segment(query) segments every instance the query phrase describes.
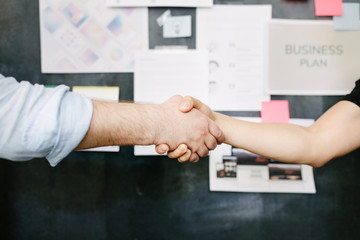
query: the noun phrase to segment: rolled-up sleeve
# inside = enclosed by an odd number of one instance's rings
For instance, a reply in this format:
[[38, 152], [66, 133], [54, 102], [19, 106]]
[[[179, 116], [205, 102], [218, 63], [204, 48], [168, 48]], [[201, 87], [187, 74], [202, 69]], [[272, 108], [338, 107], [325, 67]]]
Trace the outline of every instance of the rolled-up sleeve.
[[344, 100], [352, 102], [360, 107], [360, 79], [356, 81], [355, 86], [351, 93], [350, 93], [343, 98], [342, 100]]
[[69, 91], [69, 87], [62, 85], [55, 88], [49, 89], [41, 85], [32, 85], [28, 82], [18, 82], [13, 78], [5, 78], [0, 74], [0, 158], [3, 158], [15, 161], [22, 161], [29, 160], [33, 158], [46, 157], [51, 166], [55, 166], [64, 158], [77, 147], [86, 134], [90, 125], [93, 110], [93, 106], [91, 100], [84, 96]]

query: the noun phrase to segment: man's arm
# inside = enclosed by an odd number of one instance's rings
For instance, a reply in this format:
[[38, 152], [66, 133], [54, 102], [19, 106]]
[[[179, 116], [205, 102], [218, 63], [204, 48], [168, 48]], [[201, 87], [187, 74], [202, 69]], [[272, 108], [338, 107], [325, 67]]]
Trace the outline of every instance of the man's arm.
[[219, 141], [223, 141], [223, 136], [221, 131], [212, 120], [195, 108], [188, 113], [182, 113], [178, 109], [182, 96], [174, 96], [164, 103], [159, 105], [149, 104], [115, 103], [93, 101], [94, 110], [90, 126], [86, 135], [76, 149], [82, 149], [100, 146], [115, 145], [146, 145], [166, 143], [171, 151], [182, 144], [186, 144], [193, 154], [191, 161], [197, 161], [198, 157], [207, 156], [209, 149], [214, 149]]
[[[285, 162], [307, 164], [318, 167], [323, 165], [333, 158], [346, 154], [360, 147], [360, 108], [354, 103], [347, 101], [341, 101], [332, 107], [325, 113], [310, 127], [304, 127], [292, 124], [270, 123], [255, 123], [238, 120], [219, 113], [213, 113], [208, 116], [213, 118], [222, 130], [225, 137], [225, 143], [241, 148], [272, 159]], [[207, 114], [209, 108], [198, 100], [187, 97], [184, 101], [190, 101], [190, 107], [194, 107], [198, 109], [207, 109]], [[176, 158], [180, 157], [184, 161], [184, 157], [174, 151], [169, 153], [169, 157]]]
[[49, 89], [37, 84], [33, 85], [28, 82], [24, 81], [20, 83], [13, 78], [6, 78], [0, 75], [0, 158], [16, 161], [25, 161], [34, 158], [46, 157], [51, 165], [55, 166], [72, 151], [81, 141], [85, 135], [89, 127], [91, 120], [93, 108], [92, 103], [89, 99], [81, 95], [75, 93], [69, 92], [69, 88], [63, 85], [57, 87], [53, 89]]
[[[146, 105], [92, 101], [88, 98], [77, 93], [69, 92], [69, 87], [62, 85], [52, 89], [48, 89], [41, 85], [33, 85], [28, 82], [18, 82], [13, 78], [6, 78], [0, 74], [0, 158], [16, 161], [25, 161], [34, 158], [46, 157], [51, 165], [55, 166], [71, 152], [75, 149], [82, 149], [110, 145], [130, 145], [139, 144], [143, 145], [167, 143], [166, 150], [172, 150], [178, 146], [190, 146], [192, 159], [195, 162], [199, 157], [207, 154], [209, 149], [214, 149], [217, 141], [222, 141], [223, 137], [220, 130], [213, 121], [199, 111], [195, 109], [186, 114], [177, 110], [182, 97], [178, 95], [159, 105]], [[186, 147], [184, 151], [190, 151]]]

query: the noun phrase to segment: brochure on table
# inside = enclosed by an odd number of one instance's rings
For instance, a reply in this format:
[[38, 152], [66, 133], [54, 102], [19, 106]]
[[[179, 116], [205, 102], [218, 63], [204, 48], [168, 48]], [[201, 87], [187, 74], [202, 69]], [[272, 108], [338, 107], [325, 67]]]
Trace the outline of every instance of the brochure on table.
[[[222, 144], [211, 152], [209, 160], [210, 167], [209, 168], [210, 191], [243, 192], [263, 192], [286, 193], [305, 193], [314, 194], [316, 191], [313, 173], [313, 168], [307, 165], [291, 164], [286, 164], [274, 161], [266, 158], [226, 144]], [[314, 121], [311, 119], [290, 119], [290, 123], [305, 126], [311, 125]], [[261, 122], [260, 118], [238, 118], [247, 121]]]

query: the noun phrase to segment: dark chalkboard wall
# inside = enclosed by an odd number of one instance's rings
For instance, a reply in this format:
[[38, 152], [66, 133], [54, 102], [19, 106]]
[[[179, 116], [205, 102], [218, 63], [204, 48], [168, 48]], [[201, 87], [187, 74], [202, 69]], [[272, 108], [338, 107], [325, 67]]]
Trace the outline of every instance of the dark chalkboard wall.
[[[65, 159], [55, 168], [50, 167], [45, 159], [36, 159], [28, 162], [16, 163], [4, 160], [0, 160], [0, 239], [154, 239], [158, 240], [165, 239], [360, 239], [360, 151], [356, 151], [343, 157], [336, 159], [319, 169], [314, 169], [317, 191], [317, 195], [289, 194], [232, 193], [209, 192], [208, 157], [195, 164], [180, 164], [165, 157], [133, 157], [133, 147], [122, 147], [120, 153], [73, 153]], [[19, 80], [28, 80], [32, 83], [78, 85], [117, 85], [121, 87], [121, 100], [133, 100], [133, 74], [40, 74], [40, 50], [38, 0], [0, 0], [0, 73], [6, 76], [13, 76]], [[317, 118], [341, 97], [303, 96], [273, 96], [272, 99], [289, 99], [291, 117]], [[273, 5], [273, 18], [315, 19], [313, 1], [249, 0], [244, 4], [256, 4], [267, 3]], [[150, 43], [163, 41], [151, 20], [150, 27]], [[195, 42], [195, 35], [192, 40], [178, 40], [180, 44], [187, 44], [191, 47]], [[259, 116], [259, 112], [238, 112], [242, 116]], [[152, 8], [148, 19], [152, 19], [159, 13], [159, 9]], [[220, 4], [225, 3], [238, 4], [242, 2], [228, 1], [215, 1]], [[196, 14], [195, 9], [178, 9], [192, 14]]]

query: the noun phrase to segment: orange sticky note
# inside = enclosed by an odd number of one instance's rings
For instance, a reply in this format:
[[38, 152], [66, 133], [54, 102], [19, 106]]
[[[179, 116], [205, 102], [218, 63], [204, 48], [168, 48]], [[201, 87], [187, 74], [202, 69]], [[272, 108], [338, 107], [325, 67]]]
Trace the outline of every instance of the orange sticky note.
[[289, 111], [289, 105], [287, 100], [273, 100], [271, 101], [266, 101], [262, 102], [261, 117], [262, 122], [272, 122], [289, 123], [290, 116]]
[[318, 16], [339, 16], [343, 15], [342, 0], [316, 0], [314, 1], [315, 5], [315, 15]]

